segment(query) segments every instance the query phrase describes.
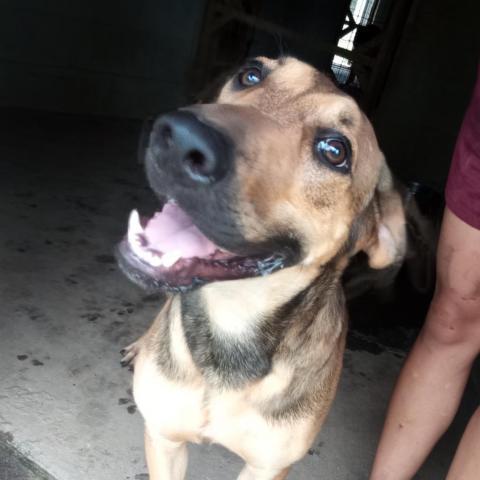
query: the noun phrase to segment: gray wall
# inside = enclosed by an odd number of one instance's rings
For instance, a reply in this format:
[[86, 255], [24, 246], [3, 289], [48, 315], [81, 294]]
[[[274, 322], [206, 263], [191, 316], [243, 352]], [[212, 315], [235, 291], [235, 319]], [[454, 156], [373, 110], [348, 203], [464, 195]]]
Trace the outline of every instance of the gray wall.
[[0, 0], [0, 106], [33, 108], [73, 113], [83, 113], [130, 117], [140, 117], [176, 106], [182, 102], [187, 72], [194, 55], [204, 7], [204, 0]]
[[380, 104], [373, 118], [382, 147], [395, 171], [404, 179], [418, 179], [439, 189], [443, 189], [459, 127], [474, 84], [477, 66], [480, 60], [480, 2], [476, 0], [416, 0], [397, 54]]

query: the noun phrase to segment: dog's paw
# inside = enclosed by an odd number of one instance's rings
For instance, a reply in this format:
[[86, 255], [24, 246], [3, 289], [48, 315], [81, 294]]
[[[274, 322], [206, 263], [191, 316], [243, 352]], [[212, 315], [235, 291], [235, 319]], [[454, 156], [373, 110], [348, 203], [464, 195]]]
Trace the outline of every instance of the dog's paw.
[[122, 367], [129, 367], [130, 370], [133, 370], [134, 362], [135, 358], [139, 352], [141, 345], [141, 338], [121, 350], [120, 353], [123, 356], [120, 362]]

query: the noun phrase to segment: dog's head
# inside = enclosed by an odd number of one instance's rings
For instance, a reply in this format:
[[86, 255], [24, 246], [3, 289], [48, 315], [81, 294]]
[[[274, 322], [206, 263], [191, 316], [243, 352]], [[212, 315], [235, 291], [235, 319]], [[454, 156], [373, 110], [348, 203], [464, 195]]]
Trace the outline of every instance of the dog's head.
[[154, 123], [146, 156], [146, 170], [151, 187], [160, 198], [168, 200], [161, 211], [148, 220], [132, 212], [127, 238], [120, 244], [120, 264], [130, 277], [144, 286], [179, 288], [214, 281], [244, 278], [271, 274], [280, 269], [295, 266], [321, 266], [340, 256], [346, 259], [362, 249], [369, 255], [371, 268], [382, 268], [403, 258], [405, 250], [405, 232], [403, 207], [371, 125], [354, 100], [337, 89], [329, 79], [310, 66], [292, 58], [272, 59], [258, 58], [249, 62], [224, 85], [215, 103], [191, 106], [160, 117]]

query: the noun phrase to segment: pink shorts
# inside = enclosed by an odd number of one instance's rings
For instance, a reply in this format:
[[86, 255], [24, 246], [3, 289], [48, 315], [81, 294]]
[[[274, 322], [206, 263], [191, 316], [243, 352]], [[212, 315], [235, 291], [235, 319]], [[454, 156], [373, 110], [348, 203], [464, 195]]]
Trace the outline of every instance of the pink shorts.
[[472, 99], [465, 115], [455, 148], [445, 192], [446, 204], [451, 211], [462, 220], [476, 229], [480, 229], [480, 65]]

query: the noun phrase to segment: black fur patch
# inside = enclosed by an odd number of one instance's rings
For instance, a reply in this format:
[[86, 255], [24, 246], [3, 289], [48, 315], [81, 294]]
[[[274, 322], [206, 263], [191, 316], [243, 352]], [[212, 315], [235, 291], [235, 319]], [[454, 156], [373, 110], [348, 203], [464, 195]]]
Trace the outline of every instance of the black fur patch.
[[270, 371], [272, 351], [274, 347], [275, 339], [261, 331], [253, 332], [250, 337], [243, 340], [229, 338], [215, 333], [212, 329], [198, 290], [182, 294], [182, 322], [186, 340], [194, 361], [208, 379], [219, 380], [222, 385], [231, 388], [239, 388], [249, 381], [263, 377]]
[[318, 312], [324, 306], [324, 299], [314, 294], [321, 290], [328, 289], [332, 279], [332, 269], [326, 268], [322, 273], [313, 283], [276, 309], [268, 317], [258, 320], [258, 328], [244, 338], [234, 338], [219, 334], [213, 330], [203, 304], [200, 291], [196, 290], [182, 294], [182, 323], [186, 340], [194, 361], [206, 377], [218, 382], [223, 386], [231, 388], [240, 388], [248, 382], [264, 377], [271, 371], [272, 358], [283, 339], [287, 330], [297, 319], [304, 324], [304, 335], [309, 338], [308, 330]]

